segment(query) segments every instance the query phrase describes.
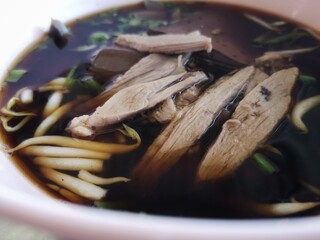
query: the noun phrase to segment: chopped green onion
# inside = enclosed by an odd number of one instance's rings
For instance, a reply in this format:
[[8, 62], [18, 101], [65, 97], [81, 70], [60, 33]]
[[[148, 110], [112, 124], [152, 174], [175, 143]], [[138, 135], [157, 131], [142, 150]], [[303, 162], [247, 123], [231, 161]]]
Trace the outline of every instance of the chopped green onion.
[[293, 31], [287, 34], [274, 36], [273, 32], [269, 31], [259, 36], [252, 41], [256, 44], [262, 45], [271, 46], [284, 43], [287, 42], [291, 43], [301, 38], [310, 35], [306, 32], [298, 31]]
[[285, 35], [280, 36], [270, 39], [265, 42], [266, 45], [273, 45], [280, 44], [286, 42], [292, 42], [297, 40], [308, 35], [308, 33], [304, 32], [292, 32]]
[[122, 124], [124, 129], [119, 129], [120, 132], [126, 136], [132, 138], [133, 140], [137, 140], [139, 143], [141, 140], [139, 134], [132, 128], [125, 124]]
[[140, 20], [142, 19], [137, 18], [133, 18], [131, 19], [130, 19], [128, 23], [129, 25], [134, 27], [139, 26], [140, 26], [142, 21]]
[[74, 77], [77, 67], [78, 66], [76, 66], [72, 68], [68, 73], [67, 77], [66, 77], [64, 85], [69, 89], [72, 89], [72, 85], [73, 85], [75, 80]]
[[299, 81], [300, 81], [306, 84], [314, 83], [317, 79], [316, 78], [312, 76], [306, 75], [301, 74], [300, 76], [299, 74]]
[[253, 39], [253, 43], [261, 45], [263, 45], [265, 41], [266, 41], [270, 38], [271, 38], [272, 35], [274, 35], [274, 32], [270, 31], [268, 31], [264, 33]]
[[163, 21], [149, 20], [144, 20], [143, 24], [149, 28], [151, 29], [156, 28], [165, 23]]
[[301, 180], [298, 182], [300, 182], [302, 186], [303, 186], [311, 192], [319, 196], [320, 196], [320, 189], [310, 184], [305, 182], [306, 181]]
[[90, 38], [91, 43], [96, 44], [101, 44], [107, 42], [111, 37], [108, 33], [104, 32], [95, 32], [91, 34], [89, 38]]
[[27, 73], [27, 71], [23, 69], [14, 69], [16, 70], [12, 70], [9, 74], [9, 75], [6, 80], [7, 83], [13, 83], [18, 82], [21, 78], [21, 77]]
[[118, 20], [120, 22], [126, 24], [129, 22], [129, 19], [124, 17], [119, 17]]
[[255, 162], [260, 168], [262, 170], [268, 174], [271, 174], [279, 172], [279, 168], [266, 157], [263, 155], [259, 153], [255, 153], [252, 157], [252, 158]]

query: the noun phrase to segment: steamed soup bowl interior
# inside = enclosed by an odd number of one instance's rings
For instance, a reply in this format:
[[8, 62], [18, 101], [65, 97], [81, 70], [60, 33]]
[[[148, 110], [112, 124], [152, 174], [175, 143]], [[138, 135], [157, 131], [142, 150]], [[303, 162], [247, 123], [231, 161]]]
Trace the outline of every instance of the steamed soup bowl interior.
[[[60, 236], [78, 239], [191, 239], [316, 239], [320, 236], [320, 217], [307, 217], [294, 219], [252, 220], [236, 220], [198, 219], [156, 216], [106, 210], [102, 210], [70, 204], [54, 199], [42, 190], [26, 176], [20, 170], [2, 151], [0, 157], [0, 214], [21, 221], [49, 230]], [[49, 28], [51, 17], [67, 22], [78, 17], [84, 16], [105, 9], [140, 2], [136, 0], [97, 0], [93, 1], [77, 0], [65, 0], [47, 1], [41, 0], [18, 1], [12, 0], [3, 5], [0, 9], [0, 29], [2, 33], [1, 43], [0, 73], [1, 79], [6, 75], [7, 71], [14, 62], [28, 46], [39, 38]], [[315, 30], [320, 30], [320, 21], [318, 13], [320, 2], [311, 0], [267, 1], [243, 0], [214, 0], [210, 2], [221, 2], [264, 11], [298, 22]]]

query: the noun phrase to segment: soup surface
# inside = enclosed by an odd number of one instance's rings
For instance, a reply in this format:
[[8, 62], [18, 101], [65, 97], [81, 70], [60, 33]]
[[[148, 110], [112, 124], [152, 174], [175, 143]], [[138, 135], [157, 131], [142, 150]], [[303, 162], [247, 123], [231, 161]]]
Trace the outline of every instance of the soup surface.
[[48, 34], [23, 57], [3, 82], [4, 87], [1, 94], [1, 133], [8, 152], [26, 174], [53, 195], [65, 200], [96, 207], [163, 215], [214, 218], [251, 218], [317, 215], [320, 192], [320, 141], [319, 134], [320, 72], [319, 43], [313, 32], [272, 16], [219, 5], [189, 3], [150, 3], [109, 10], [74, 22], [66, 27], [55, 19]]

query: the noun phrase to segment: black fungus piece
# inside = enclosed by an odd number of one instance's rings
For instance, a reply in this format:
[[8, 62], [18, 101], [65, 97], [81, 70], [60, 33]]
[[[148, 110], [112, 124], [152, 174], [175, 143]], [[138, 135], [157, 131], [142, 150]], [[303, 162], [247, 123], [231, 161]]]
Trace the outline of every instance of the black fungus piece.
[[207, 75], [212, 76], [212, 75], [216, 78], [218, 78], [236, 69], [243, 67], [243, 64], [235, 62], [217, 51], [213, 51], [209, 53], [202, 51], [200, 52], [196, 52], [191, 54], [190, 57], [186, 58], [185, 59], [183, 63], [185, 67], [188, 71], [202, 71], [206, 73]]
[[54, 19], [52, 19], [51, 22], [50, 30], [49, 31], [49, 35], [53, 40], [56, 46], [60, 49], [64, 48], [67, 44], [70, 36], [71, 35], [69, 30], [61, 21]]

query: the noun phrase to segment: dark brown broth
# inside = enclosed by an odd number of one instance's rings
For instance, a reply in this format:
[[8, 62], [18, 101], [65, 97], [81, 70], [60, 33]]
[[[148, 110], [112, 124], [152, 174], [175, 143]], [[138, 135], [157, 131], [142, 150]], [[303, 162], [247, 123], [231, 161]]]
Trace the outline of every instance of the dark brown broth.
[[[194, 171], [201, 157], [213, 140], [213, 136], [217, 135], [215, 125], [207, 132], [200, 143], [202, 151], [181, 161], [163, 178], [156, 191], [150, 196], [146, 196], [137, 194], [131, 184], [118, 184], [111, 186], [106, 199], [110, 208], [165, 215], [217, 218], [250, 218], [263, 217], [250, 210], [244, 211], [243, 202], [252, 202], [270, 203], [288, 201], [293, 196], [302, 201], [318, 201], [320, 197], [305, 190], [298, 181], [302, 179], [320, 189], [320, 148], [319, 127], [320, 118], [319, 107], [309, 112], [305, 117], [305, 121], [311, 133], [302, 136], [286, 119], [268, 141], [284, 153], [284, 157], [269, 155], [270, 159], [280, 168], [280, 173], [268, 175], [261, 171], [251, 160], [247, 160], [230, 180], [212, 185], [196, 185], [193, 180]], [[121, 21], [127, 19], [131, 14], [145, 10], [143, 5], [138, 5], [116, 11], [99, 14], [90, 18], [78, 20], [70, 25], [72, 32], [72, 36], [67, 46], [63, 49], [58, 49], [50, 39], [44, 39], [42, 44], [23, 57], [15, 67], [28, 70], [27, 74], [22, 77], [17, 83], [10, 83], [2, 94], [1, 105], [5, 103], [17, 90], [26, 86], [40, 86], [59, 76], [65, 76], [72, 67], [81, 63], [90, 63], [92, 55], [97, 49], [81, 52], [74, 51], [78, 46], [90, 45], [89, 34], [98, 31], [105, 31], [116, 34], [122, 29], [126, 33], [138, 33], [147, 31], [149, 26], [125, 26]], [[154, 138], [161, 131], [159, 127], [151, 126], [147, 129], [136, 122], [129, 122], [130, 126], [137, 130], [143, 139], [143, 145], [135, 151], [127, 155], [115, 156], [105, 164], [104, 176], [129, 176], [132, 169]], [[170, 17], [176, 9], [180, 7], [182, 17], [201, 11], [224, 11], [228, 17], [241, 16], [240, 10], [209, 4], [167, 4], [166, 11], [167, 19], [163, 20], [164, 23], [173, 21]], [[300, 68], [302, 73], [320, 78], [319, 57], [319, 50], [315, 53], [306, 54], [296, 58], [294, 63]], [[299, 82], [294, 96], [297, 100], [320, 94], [320, 81], [310, 84], [303, 84]], [[32, 135], [31, 128], [40, 121], [36, 119], [27, 126], [22, 134], [5, 134], [5, 142], [10, 146], [14, 146]], [[21, 161], [17, 155], [17, 163], [34, 179], [38, 179], [36, 168], [26, 160]], [[243, 35], [256, 35], [262, 33], [266, 30], [254, 24], [254, 26], [243, 30]], [[50, 133], [63, 134], [67, 119], [55, 127]], [[303, 47], [308, 43], [301, 41], [297, 41], [295, 46]], [[106, 45], [111, 45], [115, 36], [111, 36]], [[261, 48], [261, 52], [275, 48]], [[248, 23], [247, 19], [242, 18], [242, 22]]]

